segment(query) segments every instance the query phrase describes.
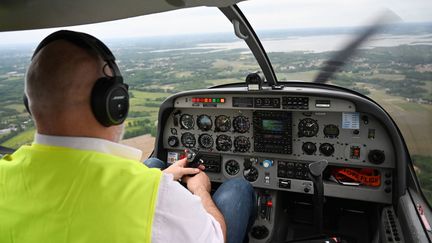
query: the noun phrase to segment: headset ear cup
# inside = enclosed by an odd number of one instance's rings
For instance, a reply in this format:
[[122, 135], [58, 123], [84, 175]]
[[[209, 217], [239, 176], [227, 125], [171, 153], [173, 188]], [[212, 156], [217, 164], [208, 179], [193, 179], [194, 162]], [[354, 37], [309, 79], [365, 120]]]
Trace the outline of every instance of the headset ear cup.
[[104, 126], [108, 127], [114, 125], [118, 125], [122, 123], [126, 119], [129, 109], [129, 98], [128, 89], [127, 85], [117, 81], [116, 78], [109, 78], [105, 77], [97, 80], [92, 90], [91, 99], [91, 107], [96, 119]]
[[24, 93], [23, 98], [23, 103], [27, 111], [30, 115], [32, 115], [29, 107], [29, 102], [27, 97]]

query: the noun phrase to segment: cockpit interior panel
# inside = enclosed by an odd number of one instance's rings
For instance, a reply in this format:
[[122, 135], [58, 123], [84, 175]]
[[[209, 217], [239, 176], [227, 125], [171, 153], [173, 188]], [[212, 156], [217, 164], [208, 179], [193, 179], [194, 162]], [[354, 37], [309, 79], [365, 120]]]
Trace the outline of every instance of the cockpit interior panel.
[[308, 166], [313, 161], [328, 160], [328, 166], [324, 172], [324, 184], [326, 196], [382, 203], [391, 203], [395, 161], [394, 147], [385, 127], [375, 116], [357, 107], [355, 103], [347, 99], [319, 95], [314, 93], [314, 89], [292, 90], [287, 89], [275, 92], [245, 92], [240, 89], [215, 89], [210, 92], [183, 93], [171, 98], [171, 106], [167, 111], [161, 127], [163, 132], [159, 153], [170, 163], [182, 157], [186, 148], [199, 149], [205, 161], [206, 170], [212, 182], [222, 182], [230, 178], [243, 177], [256, 188], [293, 192], [304, 194], [313, 194], [313, 184], [309, 177]]

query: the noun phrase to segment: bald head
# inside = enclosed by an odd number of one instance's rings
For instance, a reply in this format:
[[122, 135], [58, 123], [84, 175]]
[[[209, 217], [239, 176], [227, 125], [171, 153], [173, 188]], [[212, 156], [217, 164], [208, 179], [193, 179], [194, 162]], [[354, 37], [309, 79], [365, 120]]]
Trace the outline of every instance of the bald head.
[[29, 100], [29, 107], [35, 121], [38, 132], [43, 134], [65, 136], [77, 136], [105, 138], [111, 140], [119, 140], [109, 135], [110, 128], [104, 127], [97, 122], [91, 110], [90, 99], [92, 89], [97, 79], [104, 76], [103, 70], [105, 62], [93, 51], [84, 49], [73, 44], [65, 40], [56, 40], [43, 47], [33, 58], [27, 73], [25, 92]]
[[97, 56], [64, 40], [60, 40], [50, 43], [45, 47], [34, 57], [28, 70], [26, 84], [26, 93], [30, 101], [30, 108], [35, 118], [54, 112], [58, 115], [70, 109], [85, 106], [89, 106], [90, 93], [96, 79], [102, 75], [102, 63]]

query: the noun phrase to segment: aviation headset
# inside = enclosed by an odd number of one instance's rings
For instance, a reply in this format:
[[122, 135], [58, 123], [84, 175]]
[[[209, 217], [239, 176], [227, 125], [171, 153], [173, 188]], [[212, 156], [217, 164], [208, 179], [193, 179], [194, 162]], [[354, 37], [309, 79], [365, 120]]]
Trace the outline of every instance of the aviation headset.
[[[113, 75], [111, 76], [106, 75], [104, 70], [105, 77], [99, 78], [93, 86], [90, 99], [92, 112], [99, 123], [107, 127], [123, 123], [127, 116], [129, 109], [129, 102], [128, 85], [123, 83], [123, 79], [116, 63], [115, 62], [115, 57], [106, 45], [96, 38], [88, 34], [84, 33], [65, 30], [60, 30], [49, 35], [38, 45], [31, 59], [32, 60], [42, 48], [54, 41], [62, 39], [70, 42], [77, 46], [87, 50], [95, 51], [106, 63], [104, 67], [108, 66], [112, 71]], [[27, 95], [24, 95], [24, 104], [28, 112], [31, 114], [29, 107]]]

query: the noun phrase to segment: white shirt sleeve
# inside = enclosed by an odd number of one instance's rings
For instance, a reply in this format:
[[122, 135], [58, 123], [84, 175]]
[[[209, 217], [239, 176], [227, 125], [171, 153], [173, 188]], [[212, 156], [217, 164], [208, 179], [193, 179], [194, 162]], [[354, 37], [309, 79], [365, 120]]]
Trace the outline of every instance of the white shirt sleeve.
[[214, 217], [206, 212], [201, 202], [200, 198], [192, 194], [185, 188], [173, 179], [172, 174], [163, 174], [159, 186], [158, 196], [152, 228], [152, 243], [180, 242], [195, 243], [219, 243], [223, 242], [223, 234], [219, 223], [214, 218]]

